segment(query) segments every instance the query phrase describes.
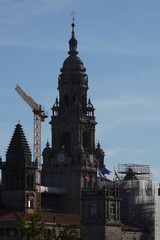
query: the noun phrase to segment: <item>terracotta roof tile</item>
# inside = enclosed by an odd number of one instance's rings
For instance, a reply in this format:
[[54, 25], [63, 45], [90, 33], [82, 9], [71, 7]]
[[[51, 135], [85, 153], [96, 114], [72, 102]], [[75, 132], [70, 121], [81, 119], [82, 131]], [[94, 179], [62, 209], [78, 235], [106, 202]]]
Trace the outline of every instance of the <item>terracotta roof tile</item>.
[[[80, 222], [80, 217], [79, 215], [63, 214], [57, 214], [49, 212], [42, 212], [42, 218], [43, 222], [50, 223], [54, 223], [55, 220], [57, 224], [67, 224], [65, 225], [72, 224], [79, 224]], [[0, 222], [16, 222], [24, 215], [24, 217], [28, 222], [30, 219], [30, 215], [26, 213], [24, 214], [23, 213], [12, 209], [11, 210], [7, 209], [1, 209], [0, 212]], [[54, 219], [55, 217], [56, 219]]]

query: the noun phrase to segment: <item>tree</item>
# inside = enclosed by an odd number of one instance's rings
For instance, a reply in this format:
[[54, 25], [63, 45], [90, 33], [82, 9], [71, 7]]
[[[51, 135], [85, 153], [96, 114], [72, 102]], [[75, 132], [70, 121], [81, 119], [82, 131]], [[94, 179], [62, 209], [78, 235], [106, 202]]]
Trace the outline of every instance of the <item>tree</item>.
[[51, 240], [55, 239], [55, 234], [54, 229], [50, 229], [50, 230], [45, 227], [44, 223], [42, 223], [42, 219], [41, 214], [34, 214], [30, 216], [30, 221], [26, 221], [23, 216], [17, 224], [17, 229], [19, 233], [20, 237], [20, 240], [45, 240]]
[[17, 224], [17, 228], [20, 238], [20, 240], [26, 240], [27, 238], [27, 231], [26, 222], [23, 216], [22, 216], [20, 220], [19, 220]]
[[80, 237], [79, 233], [78, 229], [79, 231], [80, 226], [76, 225], [69, 225], [63, 228], [60, 232], [56, 234], [55, 232], [55, 228], [47, 228], [43, 222], [42, 223], [42, 219], [41, 214], [34, 214], [30, 216], [30, 221], [26, 221], [23, 216], [17, 224], [17, 229], [19, 233], [20, 239], [21, 240], [84, 240], [84, 238]]
[[84, 238], [80, 237], [79, 231], [77, 230], [81, 227], [75, 224], [73, 225], [69, 225], [66, 227], [60, 232], [58, 238], [57, 236], [57, 240], [84, 240]]

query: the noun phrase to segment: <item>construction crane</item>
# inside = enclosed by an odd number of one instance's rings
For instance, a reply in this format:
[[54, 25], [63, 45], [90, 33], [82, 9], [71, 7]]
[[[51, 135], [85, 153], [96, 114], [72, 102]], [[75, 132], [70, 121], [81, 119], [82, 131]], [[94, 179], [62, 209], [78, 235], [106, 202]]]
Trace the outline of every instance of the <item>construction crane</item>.
[[44, 122], [47, 117], [47, 116], [41, 106], [42, 105], [39, 105], [34, 101], [32, 97], [28, 96], [18, 84], [17, 84], [15, 89], [17, 92], [23, 99], [31, 108], [34, 114], [34, 122], [33, 141], [33, 161], [37, 161], [38, 163], [38, 169], [36, 173], [36, 188], [37, 192], [36, 201], [36, 205], [37, 211], [40, 211], [41, 207], [41, 122]]

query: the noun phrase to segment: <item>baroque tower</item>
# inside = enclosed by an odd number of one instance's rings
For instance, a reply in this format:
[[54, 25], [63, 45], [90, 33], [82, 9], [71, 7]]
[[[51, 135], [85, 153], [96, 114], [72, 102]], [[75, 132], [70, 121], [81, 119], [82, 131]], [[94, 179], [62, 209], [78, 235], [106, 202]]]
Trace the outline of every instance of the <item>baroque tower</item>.
[[60, 211], [80, 214], [80, 196], [82, 188], [95, 189], [97, 184], [97, 167], [103, 165], [104, 157], [104, 153], [99, 144], [96, 150], [95, 145], [95, 128], [96, 122], [94, 114], [94, 107], [87, 95], [88, 87], [88, 77], [86, 73], [86, 69], [83, 64], [82, 60], [78, 56], [77, 45], [77, 41], [75, 37], [75, 25], [73, 20], [71, 38], [69, 41], [69, 55], [63, 64], [58, 80], [59, 100], [57, 97], [52, 109], [52, 116], [50, 121], [52, 134], [52, 147], [50, 148], [48, 143], [43, 152], [42, 183], [45, 186], [52, 187], [53, 198], [58, 202], [56, 211]]

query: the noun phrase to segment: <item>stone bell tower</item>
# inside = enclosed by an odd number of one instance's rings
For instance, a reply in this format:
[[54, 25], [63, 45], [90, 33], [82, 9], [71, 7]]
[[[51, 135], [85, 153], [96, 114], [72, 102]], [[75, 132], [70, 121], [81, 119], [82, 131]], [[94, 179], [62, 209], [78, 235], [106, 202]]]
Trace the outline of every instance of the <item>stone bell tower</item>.
[[18, 123], [16, 127], [9, 145], [6, 155], [6, 162], [0, 162], [0, 167], [2, 170], [2, 178], [1, 201], [3, 207], [10, 208], [14, 208], [23, 212], [32, 213], [36, 211], [36, 188], [35, 175], [38, 168], [38, 162], [32, 162], [31, 157], [31, 152], [26, 138], [24, 134], [22, 126]]
[[[95, 128], [96, 122], [94, 114], [94, 110], [95, 110], [91, 101], [87, 96], [88, 86], [88, 77], [86, 73], [86, 69], [83, 64], [82, 60], [78, 56], [77, 45], [77, 41], [75, 37], [75, 27], [74, 20], [73, 18], [71, 38], [69, 41], [69, 55], [63, 64], [58, 80], [59, 99], [58, 97], [52, 107], [52, 116], [50, 121], [52, 134], [52, 147], [50, 148], [48, 144], [43, 153], [42, 183], [46, 186], [53, 186], [67, 191], [62, 197], [58, 196], [57, 212], [60, 206], [61, 211], [65, 212], [65, 211], [78, 214], [80, 213], [80, 195], [82, 187], [92, 189], [96, 187], [97, 175], [97, 167], [99, 164], [95, 147]], [[101, 157], [102, 162], [104, 158], [104, 152]]]

